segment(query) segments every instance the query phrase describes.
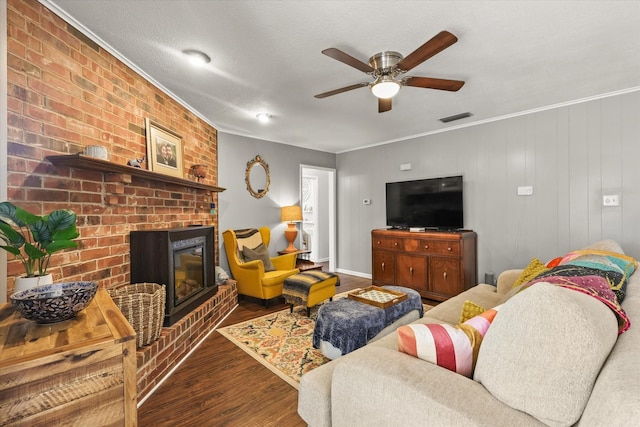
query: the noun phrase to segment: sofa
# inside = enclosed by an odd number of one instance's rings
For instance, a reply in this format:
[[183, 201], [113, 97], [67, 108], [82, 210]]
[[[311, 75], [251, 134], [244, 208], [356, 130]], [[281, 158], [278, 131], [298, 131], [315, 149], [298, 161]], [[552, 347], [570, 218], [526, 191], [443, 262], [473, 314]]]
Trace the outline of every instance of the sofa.
[[[351, 353], [334, 360], [303, 375], [299, 387], [298, 413], [311, 427], [332, 426], [556, 426], [630, 426], [640, 424], [640, 274], [636, 272], [626, 276], [626, 294], [621, 304], [626, 319], [591, 295], [551, 283], [551, 279], [539, 279], [512, 286], [525, 273], [523, 269], [500, 273], [496, 286], [480, 284], [436, 306], [412, 324], [400, 328], [459, 325], [462, 308], [472, 304], [496, 313], [476, 353], [475, 370], [469, 377], [398, 350], [399, 335], [396, 331]], [[583, 249], [624, 254], [615, 241], [605, 240]]]

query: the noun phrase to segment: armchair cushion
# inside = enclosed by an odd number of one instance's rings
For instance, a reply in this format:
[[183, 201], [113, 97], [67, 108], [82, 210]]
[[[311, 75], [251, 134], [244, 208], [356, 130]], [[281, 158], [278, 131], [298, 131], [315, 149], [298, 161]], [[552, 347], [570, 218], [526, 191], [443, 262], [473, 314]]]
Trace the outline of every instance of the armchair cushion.
[[267, 272], [276, 270], [269, 256], [268, 248], [261, 242], [258, 246], [252, 249], [247, 246], [242, 247], [242, 254], [245, 261], [249, 261], [258, 260], [262, 261], [264, 266], [264, 271]]

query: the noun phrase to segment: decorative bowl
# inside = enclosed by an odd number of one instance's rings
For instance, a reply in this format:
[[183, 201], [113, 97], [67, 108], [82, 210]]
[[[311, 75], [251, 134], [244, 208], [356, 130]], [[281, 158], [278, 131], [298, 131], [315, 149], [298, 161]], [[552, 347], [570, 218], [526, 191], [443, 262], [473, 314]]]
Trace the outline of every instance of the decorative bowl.
[[11, 294], [10, 300], [14, 308], [21, 313], [23, 317], [41, 324], [54, 323], [68, 320], [74, 317], [89, 304], [94, 297], [98, 287], [96, 282], [75, 282], [59, 283], [33, 288]]

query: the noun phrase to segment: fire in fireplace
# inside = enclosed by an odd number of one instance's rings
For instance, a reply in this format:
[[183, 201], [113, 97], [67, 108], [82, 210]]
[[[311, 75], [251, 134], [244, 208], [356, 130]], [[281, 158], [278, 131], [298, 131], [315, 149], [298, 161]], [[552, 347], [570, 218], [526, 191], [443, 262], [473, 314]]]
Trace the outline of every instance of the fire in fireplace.
[[168, 327], [217, 293], [218, 288], [215, 282], [214, 226], [199, 226], [185, 228], [131, 231], [130, 239], [131, 283], [149, 282], [166, 285], [166, 304], [164, 325]]

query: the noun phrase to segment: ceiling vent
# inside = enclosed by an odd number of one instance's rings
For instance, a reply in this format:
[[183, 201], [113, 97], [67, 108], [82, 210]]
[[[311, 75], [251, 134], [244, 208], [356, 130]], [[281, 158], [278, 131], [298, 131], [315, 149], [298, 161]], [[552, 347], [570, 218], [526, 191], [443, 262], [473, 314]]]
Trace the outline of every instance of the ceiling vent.
[[466, 112], [464, 113], [463, 113], [447, 117], [439, 119], [442, 123], [447, 123], [469, 117], [473, 116], [470, 112]]

